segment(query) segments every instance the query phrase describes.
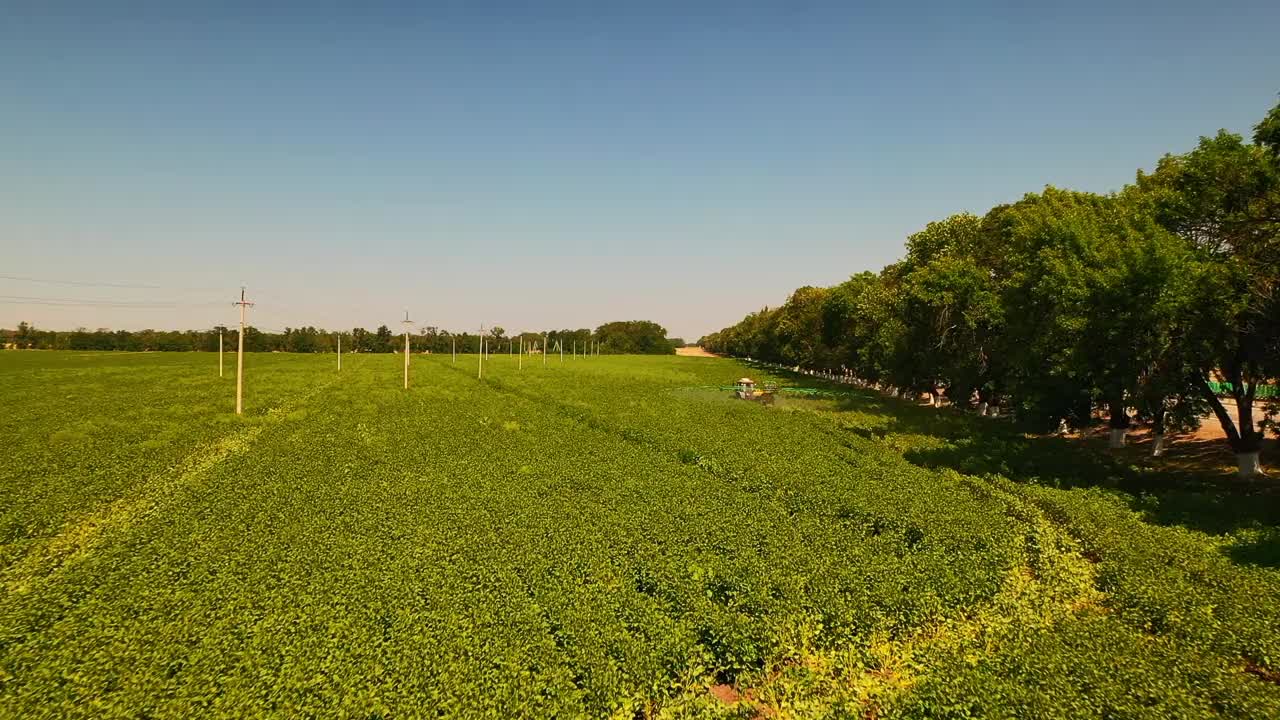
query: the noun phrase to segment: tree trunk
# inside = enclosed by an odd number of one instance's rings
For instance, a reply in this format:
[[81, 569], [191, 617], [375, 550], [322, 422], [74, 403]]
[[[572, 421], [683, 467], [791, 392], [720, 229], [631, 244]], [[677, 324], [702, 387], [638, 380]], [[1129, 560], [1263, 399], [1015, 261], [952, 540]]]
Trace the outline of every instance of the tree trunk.
[[1239, 445], [1236, 449], [1238, 453], [1252, 453], [1256, 455], [1260, 449], [1263, 438], [1263, 434], [1254, 423], [1253, 416], [1253, 406], [1257, 384], [1256, 380], [1252, 383], [1248, 383], [1246, 389], [1244, 381], [1233, 384], [1233, 393], [1237, 402], [1238, 425], [1240, 437]]
[[1256, 450], [1249, 452], [1241, 452], [1236, 454], [1239, 478], [1247, 480], [1256, 479], [1262, 475], [1260, 461], [1260, 452]]
[[992, 398], [992, 394], [990, 389], [982, 384], [980, 384], [976, 391], [978, 402], [978, 416], [985, 416], [991, 404]]
[[1196, 378], [1195, 385], [1210, 406], [1218, 420], [1232, 448], [1238, 451], [1240, 442], [1240, 435], [1228, 412], [1209, 386], [1208, 381], [1203, 378]]
[[1157, 409], [1153, 420], [1153, 434], [1152, 457], [1162, 457], [1164, 450], [1165, 428], [1165, 418], [1164, 401], [1162, 397], [1157, 405]]
[[1115, 449], [1124, 448], [1129, 423], [1129, 419], [1122, 400], [1114, 400], [1109, 403], [1110, 407], [1110, 419], [1109, 424], [1110, 428], [1109, 447]]
[[1209, 404], [1227, 436], [1228, 441], [1236, 453], [1239, 477], [1243, 479], [1252, 479], [1261, 476], [1259, 452], [1263, 435], [1252, 424], [1252, 407], [1256, 383], [1246, 391], [1243, 387], [1241, 375], [1238, 371], [1232, 371], [1229, 377], [1232, 387], [1232, 393], [1236, 401], [1238, 418], [1241, 424], [1238, 429], [1225, 407], [1209, 387], [1207, 379], [1197, 378], [1196, 386]]

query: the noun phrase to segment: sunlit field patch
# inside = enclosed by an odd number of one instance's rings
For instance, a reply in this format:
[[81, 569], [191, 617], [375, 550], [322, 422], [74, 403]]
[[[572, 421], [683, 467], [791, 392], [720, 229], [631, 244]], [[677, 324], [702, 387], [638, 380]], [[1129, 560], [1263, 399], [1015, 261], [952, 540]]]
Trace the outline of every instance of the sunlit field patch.
[[1160, 515], [1178, 499], [1111, 488], [1093, 465], [1064, 454], [1033, 476], [1011, 458], [1020, 436], [848, 388], [825, 400], [799, 397], [768, 407], [713, 389], [757, 370], [727, 359], [608, 356], [525, 365], [496, 354], [478, 382], [474, 356], [415, 356], [407, 392], [398, 356], [350, 356], [339, 373], [331, 355], [248, 355], [244, 417], [234, 416], [234, 376], [217, 376], [216, 356], [205, 354], [112, 354], [0, 352], [0, 426], [6, 451], [0, 482], [0, 715], [19, 717], [471, 716], [535, 717], [1268, 717], [1280, 715], [1280, 576], [1267, 549], [1275, 522], [1258, 500], [1251, 525], [1198, 526]]

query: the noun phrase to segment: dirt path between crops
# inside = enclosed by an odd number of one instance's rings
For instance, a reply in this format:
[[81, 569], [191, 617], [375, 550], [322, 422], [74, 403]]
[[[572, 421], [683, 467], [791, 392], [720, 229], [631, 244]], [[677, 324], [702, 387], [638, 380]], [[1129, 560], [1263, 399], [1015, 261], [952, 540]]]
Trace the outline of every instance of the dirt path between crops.
[[719, 355], [708, 352], [699, 346], [697, 347], [684, 347], [675, 349], [678, 356], [689, 357], [720, 357]]

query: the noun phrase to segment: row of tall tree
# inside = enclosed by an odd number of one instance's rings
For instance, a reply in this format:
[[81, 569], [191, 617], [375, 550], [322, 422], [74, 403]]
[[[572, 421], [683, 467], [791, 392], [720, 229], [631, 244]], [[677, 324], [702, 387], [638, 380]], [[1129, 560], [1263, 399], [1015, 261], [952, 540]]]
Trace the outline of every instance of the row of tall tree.
[[1168, 155], [1119, 192], [1103, 195], [1049, 187], [981, 215], [960, 214], [932, 223], [906, 240], [906, 257], [877, 273], [863, 272], [832, 288], [798, 288], [781, 308], [767, 308], [701, 340], [712, 351], [843, 372], [896, 391], [944, 394], [954, 404], [985, 409], [999, 404], [1038, 429], [1086, 425], [1098, 410], [1108, 418], [1116, 445], [1136, 415], [1152, 422], [1158, 453], [1166, 430], [1193, 426], [1209, 411], [1220, 422], [1246, 477], [1259, 474], [1258, 451], [1270, 422], [1266, 406], [1280, 372], [1280, 103], [1256, 127], [1251, 141], [1223, 130], [1184, 154]]
[[[150, 351], [217, 351], [221, 334], [228, 350], [236, 344], [236, 330], [220, 326], [207, 330], [168, 331], [152, 330], [131, 331], [102, 329], [65, 331], [42, 330], [22, 321], [15, 330], [0, 330], [5, 346], [18, 349]], [[608, 322], [595, 329], [566, 329], [519, 333], [509, 336], [501, 326], [486, 329], [484, 335], [489, 352], [507, 352], [511, 350], [557, 348], [562, 344], [566, 353], [597, 346], [600, 353], [669, 354], [674, 351], [674, 344], [666, 338], [666, 330], [656, 323], [645, 321]], [[302, 353], [335, 352], [340, 341], [344, 351], [371, 353], [399, 352], [404, 348], [404, 336], [383, 325], [372, 331], [362, 328], [345, 331], [330, 331], [312, 327], [284, 328], [283, 332], [270, 332], [249, 326], [245, 331], [245, 350], [252, 352], [295, 352]], [[425, 326], [409, 334], [412, 352], [451, 353], [475, 353], [480, 349], [480, 333], [457, 333]]]

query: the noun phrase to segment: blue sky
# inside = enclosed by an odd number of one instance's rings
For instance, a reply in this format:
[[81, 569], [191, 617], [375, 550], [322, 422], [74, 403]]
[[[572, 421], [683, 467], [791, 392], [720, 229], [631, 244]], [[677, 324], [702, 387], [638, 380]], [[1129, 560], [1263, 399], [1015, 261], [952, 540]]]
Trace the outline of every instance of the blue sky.
[[1049, 184], [1095, 191], [1116, 190], [1165, 152], [1184, 150], [1219, 127], [1247, 133], [1280, 93], [1280, 3], [1067, 3], [1048, 9], [1015, 4], [796, 2], [301, 3], [264, 10], [248, 2], [194, 10], [185, 3], [10, 2], [0, 14], [0, 276], [149, 287], [120, 288], [0, 279], [0, 327], [26, 319], [46, 327], [205, 327], [235, 319], [230, 301], [242, 282], [259, 303], [250, 316], [260, 327], [393, 325], [406, 308], [423, 323], [461, 329], [494, 322], [510, 329], [591, 326], [613, 319], [651, 319], [690, 339], [719, 328], [805, 284], [830, 284], [898, 258], [906, 235], [953, 212], [984, 210]]

